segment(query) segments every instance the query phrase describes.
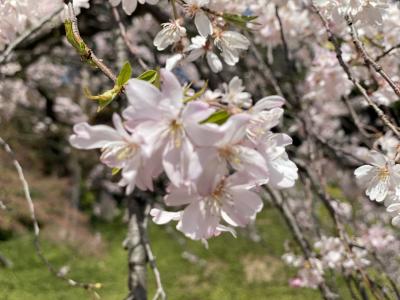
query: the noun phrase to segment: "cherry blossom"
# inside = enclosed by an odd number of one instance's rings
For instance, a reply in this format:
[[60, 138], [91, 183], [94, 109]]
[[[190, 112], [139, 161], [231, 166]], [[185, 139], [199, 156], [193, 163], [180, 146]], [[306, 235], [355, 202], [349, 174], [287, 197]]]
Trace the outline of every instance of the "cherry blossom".
[[175, 20], [168, 23], [166, 23], [162, 24], [163, 29], [157, 34], [154, 40], [154, 46], [156, 46], [159, 51], [161, 51], [167, 48], [168, 46], [173, 44], [179, 41], [182, 37], [186, 36], [186, 29], [180, 25], [180, 20]]
[[[141, 138], [135, 134], [131, 134], [127, 133], [120, 117], [116, 113], [113, 118], [115, 129], [104, 125], [99, 125], [91, 126], [86, 123], [80, 123], [74, 126], [74, 134], [70, 138], [70, 143], [75, 147], [79, 149], [101, 149], [102, 153], [100, 159], [103, 163], [112, 168], [122, 169], [122, 177], [120, 184], [127, 187], [126, 192], [128, 194], [132, 192], [136, 184], [137, 177], [142, 181], [144, 180], [143, 176], [144, 172], [141, 172], [140, 169], [142, 162], [142, 152], [141, 148], [142, 142]], [[139, 171], [142, 175], [138, 176]]]
[[396, 164], [381, 153], [372, 150], [369, 157], [371, 165], [364, 165], [356, 169], [354, 173], [359, 182], [362, 186], [366, 187], [366, 194], [370, 199], [375, 201], [380, 202], [384, 201], [390, 190], [397, 190], [400, 183], [400, 165]]
[[205, 56], [208, 64], [212, 71], [216, 73], [220, 72], [223, 68], [222, 63], [219, 58], [212, 50], [212, 44], [205, 37], [201, 36], [197, 36], [191, 39], [191, 45], [189, 45], [188, 50], [190, 53], [186, 59], [189, 62], [194, 61], [203, 56]]
[[233, 31], [219, 31], [215, 33], [215, 38], [214, 42], [217, 47], [221, 52], [222, 57], [227, 64], [231, 66], [235, 65], [239, 60], [240, 51], [247, 50], [250, 44], [249, 40], [243, 35], [237, 32]]
[[195, 192], [186, 188], [172, 189], [170, 193], [166, 196], [165, 201], [168, 206], [175, 206], [188, 205], [181, 214], [172, 214], [164, 211], [161, 215], [158, 211], [153, 211], [154, 221], [159, 223], [168, 220], [168, 216], [173, 216], [172, 220], [180, 219], [177, 228], [190, 238], [195, 240], [202, 239], [208, 239], [221, 233], [221, 229], [220, 224], [221, 220], [225, 221], [228, 225], [243, 227], [247, 225], [256, 215], [262, 208], [263, 204], [259, 196], [249, 189], [252, 185], [246, 185], [246, 177], [242, 178], [240, 174], [236, 174], [226, 178], [223, 176], [216, 176], [210, 186], [203, 187], [201, 192]]

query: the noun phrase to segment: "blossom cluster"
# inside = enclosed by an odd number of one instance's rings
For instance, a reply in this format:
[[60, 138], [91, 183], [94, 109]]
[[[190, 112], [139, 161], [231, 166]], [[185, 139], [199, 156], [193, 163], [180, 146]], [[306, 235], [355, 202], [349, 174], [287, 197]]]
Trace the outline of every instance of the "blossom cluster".
[[305, 259], [292, 253], [285, 253], [282, 258], [286, 264], [292, 267], [299, 268], [299, 270], [296, 277], [290, 280], [290, 285], [293, 287], [306, 287], [316, 289], [320, 283], [324, 281], [324, 275], [328, 270], [332, 270], [345, 273], [346, 274], [350, 274], [354, 271], [364, 267], [370, 265], [370, 261], [367, 257], [368, 251], [364, 249], [356, 247], [352, 247], [351, 254], [346, 248], [342, 241], [336, 237], [328, 237], [324, 236], [314, 244], [314, 250], [317, 256]]
[[204, 56], [211, 70], [216, 73], [221, 71], [223, 67], [220, 57], [214, 52], [217, 50], [225, 63], [230, 66], [234, 66], [238, 63], [241, 52], [247, 50], [250, 45], [248, 38], [239, 32], [230, 30], [229, 22], [220, 14], [210, 10], [211, 1], [207, 0], [188, 0], [183, 6], [183, 12], [189, 18], [194, 18], [194, 22], [198, 35], [189, 39], [187, 36], [187, 30], [184, 23], [184, 18], [176, 18], [168, 23], [162, 24], [163, 29], [157, 34], [154, 40], [154, 45], [160, 51], [164, 50], [171, 45], [174, 46], [176, 54], [171, 57], [167, 63], [167, 68], [172, 70], [178, 63], [185, 64], [195, 61]]
[[160, 89], [145, 80], [131, 79], [124, 88], [130, 105], [122, 112], [123, 119], [115, 113], [113, 118], [115, 128], [103, 125], [91, 126], [85, 122], [75, 125], [70, 141], [74, 147], [82, 149], [101, 149], [101, 162], [114, 169], [121, 169], [121, 178], [120, 185], [126, 186], [126, 192], [131, 193], [135, 187], [144, 190], [153, 190], [153, 180], [165, 172], [170, 182], [164, 201], [166, 205], [181, 208], [177, 211], [171, 212], [155, 208], [151, 212], [154, 221], [161, 225], [173, 220], [178, 221], [177, 228], [192, 239], [207, 239], [226, 231], [233, 232], [232, 227], [247, 225], [262, 208], [263, 203], [255, 189], [264, 184], [277, 188], [287, 188], [293, 186], [297, 177], [297, 167], [288, 157], [285, 148], [293, 142], [287, 134], [273, 132], [270, 130], [278, 125], [283, 114], [284, 99], [277, 96], [266, 97], [252, 105], [250, 94], [245, 92], [240, 79], [235, 77], [223, 91], [209, 91], [198, 97], [188, 94], [173, 73], [166, 70], [160, 70], [161, 84]]
[[387, 1], [381, 0], [317, 0], [313, 2], [315, 2], [317, 6], [322, 7], [327, 13], [331, 17], [336, 21], [343, 20], [343, 16], [349, 15], [355, 20], [364, 23], [374, 25], [381, 25], [383, 21], [383, 17], [388, 7]]

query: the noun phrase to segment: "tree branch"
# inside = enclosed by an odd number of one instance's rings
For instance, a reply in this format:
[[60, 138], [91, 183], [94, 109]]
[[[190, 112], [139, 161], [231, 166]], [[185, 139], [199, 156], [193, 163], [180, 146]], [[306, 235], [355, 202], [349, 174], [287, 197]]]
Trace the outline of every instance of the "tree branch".
[[348, 78], [358, 90], [366, 101], [368, 105], [372, 107], [379, 117], [383, 122], [396, 136], [396, 137], [400, 139], [400, 133], [397, 127], [393, 124], [382, 110], [378, 106], [369, 96], [366, 90], [354, 76], [351, 71], [350, 68], [343, 59], [342, 52], [340, 45], [335, 35], [330, 28], [329, 24], [325, 17], [321, 13], [313, 4], [312, 7], [313, 10], [319, 17], [324, 26], [328, 36], [328, 40], [334, 45], [335, 53], [336, 51], [336, 56], [340, 65], [346, 74]]

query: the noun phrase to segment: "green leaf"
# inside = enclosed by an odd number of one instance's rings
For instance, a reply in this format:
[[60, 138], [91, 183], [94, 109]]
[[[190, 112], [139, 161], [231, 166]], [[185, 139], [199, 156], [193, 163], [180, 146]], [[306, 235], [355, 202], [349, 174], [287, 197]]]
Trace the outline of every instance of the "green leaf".
[[219, 110], [206, 119], [200, 122], [200, 124], [212, 123], [220, 125], [224, 124], [229, 118], [230, 116], [228, 112], [224, 110]]
[[152, 84], [158, 88], [160, 88], [160, 74], [159, 70], [149, 70], [143, 73], [138, 77], [137, 78], [148, 82]]
[[103, 93], [99, 95], [92, 95], [88, 89], [86, 87], [84, 90], [86, 97], [92, 100], [98, 101], [99, 106], [97, 110], [97, 112], [99, 112], [109, 105], [119, 94], [121, 92], [122, 88], [118, 86], [114, 86], [114, 88]]
[[249, 16], [233, 14], [225, 13], [223, 15], [224, 20], [237, 26], [242, 28], [247, 29], [247, 24], [250, 23], [257, 24], [254, 22], [253, 21], [258, 18], [258, 16]]
[[155, 70], [149, 70], [147, 71], [146, 71], [139, 76], [137, 78], [151, 83], [155, 81], [157, 75], [157, 71]]
[[189, 97], [184, 99], [184, 103], [185, 103], [195, 100], [204, 94], [207, 89], [208, 85], [208, 81], [206, 81], [206, 82], [202, 88], [197, 92], [193, 95]]
[[117, 78], [117, 80], [116, 84], [121, 87], [125, 85], [131, 77], [132, 73], [132, 68], [129, 62], [125, 62]]

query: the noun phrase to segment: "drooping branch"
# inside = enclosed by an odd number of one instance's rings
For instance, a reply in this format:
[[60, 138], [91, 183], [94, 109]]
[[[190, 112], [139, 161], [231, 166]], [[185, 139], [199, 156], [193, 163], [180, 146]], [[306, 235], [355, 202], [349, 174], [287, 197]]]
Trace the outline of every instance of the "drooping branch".
[[366, 90], [356, 78], [347, 63], [344, 61], [340, 44], [336, 36], [331, 29], [329, 23], [319, 10], [318, 8], [313, 5], [312, 9], [319, 17], [325, 29], [328, 36], [328, 40], [333, 44], [336, 54], [337, 60], [349, 79], [360, 93], [370, 107], [372, 107], [378, 116], [387, 127], [400, 139], [400, 133], [397, 127], [390, 121], [388, 117], [383, 111], [371, 98]]
[[[281, 213], [285, 220], [293, 235], [295, 239], [299, 245], [306, 259], [312, 264], [311, 258], [316, 257], [313, 253], [310, 245], [303, 233], [300, 226], [297, 223], [296, 219], [280, 193], [267, 187], [265, 189], [270, 196], [271, 200]], [[319, 282], [318, 287], [322, 295], [325, 300], [332, 300], [337, 299], [337, 295], [331, 291], [327, 284], [324, 281], [320, 283]], [[312, 265], [311, 265], [311, 267], [317, 267]]]
[[167, 298], [166, 293], [163, 287], [161, 276], [160, 272], [157, 266], [156, 259], [153, 253], [148, 235], [148, 222], [147, 220], [150, 212], [151, 206], [149, 203], [146, 205], [145, 214], [145, 222], [142, 224], [144, 225], [142, 229], [143, 230], [142, 234], [145, 247], [146, 251], [147, 257], [148, 262], [153, 272], [156, 282], [157, 289], [155, 294], [153, 298], [153, 300], [159, 300], [157, 299], [166, 300]]
[[64, 274], [56, 269], [45, 256], [40, 242], [40, 230], [39, 223], [36, 216], [35, 207], [32, 199], [30, 190], [29, 185], [24, 175], [23, 169], [20, 163], [16, 158], [15, 154], [9, 145], [0, 137], [0, 145], [4, 148], [6, 152], [10, 157], [14, 166], [17, 171], [20, 180], [22, 185], [26, 202], [27, 202], [33, 227], [34, 237], [34, 244], [36, 252], [40, 259], [52, 274], [56, 277], [61, 279], [66, 282], [69, 286], [82, 288], [91, 292], [92, 292], [94, 297], [99, 298], [96, 290], [101, 288], [101, 283], [86, 283], [78, 281], [68, 277]]
[[357, 50], [361, 55], [363, 59], [366, 66], [372, 66], [375, 71], [386, 81], [395, 93], [396, 95], [400, 97], [400, 88], [391, 78], [385, 71], [382, 66], [372, 59], [372, 58], [368, 53], [364, 47], [363, 44], [358, 37], [358, 34], [354, 24], [350, 16], [348, 14], [345, 18], [348, 26], [350, 29], [350, 33], [353, 43], [355, 46]]

